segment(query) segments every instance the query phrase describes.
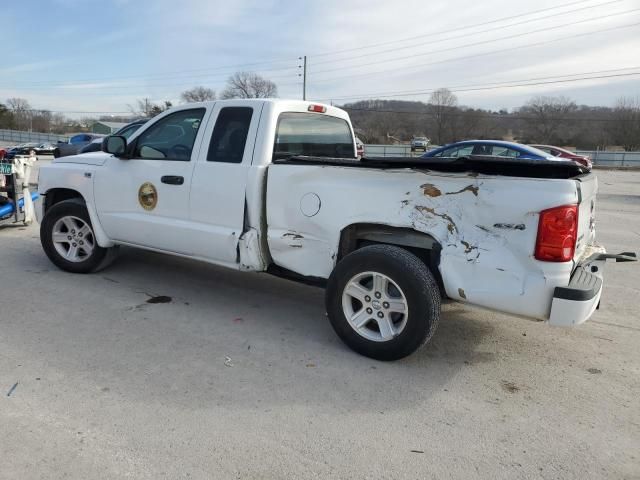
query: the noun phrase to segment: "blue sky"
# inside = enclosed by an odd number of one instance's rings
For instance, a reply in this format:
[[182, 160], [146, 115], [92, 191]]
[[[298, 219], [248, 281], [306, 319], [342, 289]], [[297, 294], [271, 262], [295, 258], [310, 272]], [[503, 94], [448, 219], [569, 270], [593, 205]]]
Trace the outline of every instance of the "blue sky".
[[386, 98], [427, 100], [431, 89], [455, 86], [461, 104], [492, 108], [513, 108], [535, 95], [565, 95], [581, 103], [610, 105], [621, 95], [640, 96], [640, 75], [513, 88], [487, 89], [488, 84], [517, 82], [534, 78], [541, 82], [554, 81], [558, 75], [617, 75], [640, 72], [640, 0], [533, 1], [407, 0], [226, 0], [99, 0], [11, 1], [2, 6], [3, 35], [0, 45], [0, 101], [16, 96], [28, 99], [33, 107], [62, 111], [124, 112], [139, 98], [179, 101], [180, 91], [201, 84], [221, 91], [227, 78], [235, 70], [254, 70], [278, 83], [280, 97], [300, 98], [299, 55], [309, 55], [309, 97], [338, 103], [372, 94]]

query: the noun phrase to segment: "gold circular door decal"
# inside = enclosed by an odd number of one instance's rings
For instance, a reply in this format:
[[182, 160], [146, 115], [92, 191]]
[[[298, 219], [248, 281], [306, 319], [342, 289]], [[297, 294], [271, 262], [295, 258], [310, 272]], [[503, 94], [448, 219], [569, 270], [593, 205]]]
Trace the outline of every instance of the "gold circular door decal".
[[141, 206], [146, 210], [152, 210], [156, 207], [158, 200], [158, 196], [156, 188], [153, 184], [149, 182], [144, 182], [140, 187], [138, 193], [138, 199]]

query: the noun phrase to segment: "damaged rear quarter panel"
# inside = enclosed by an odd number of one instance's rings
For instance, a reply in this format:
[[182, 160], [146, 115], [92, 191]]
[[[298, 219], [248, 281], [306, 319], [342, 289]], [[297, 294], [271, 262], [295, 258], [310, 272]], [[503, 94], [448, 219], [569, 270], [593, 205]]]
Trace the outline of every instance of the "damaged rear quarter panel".
[[[406, 228], [431, 235], [442, 247], [440, 269], [447, 295], [451, 298], [495, 309], [538, 318], [546, 318], [549, 311], [553, 288], [567, 277], [571, 265], [542, 263], [533, 259], [539, 210], [577, 201], [574, 181], [490, 176], [462, 173], [443, 173], [405, 169], [389, 170], [307, 165], [271, 165], [269, 169], [267, 195], [268, 244], [275, 263], [303, 275], [327, 278], [334, 267], [341, 231], [349, 225], [364, 223]], [[321, 210], [312, 218], [301, 214], [300, 203], [302, 197], [311, 191], [321, 198]], [[523, 301], [525, 291], [529, 300]]]

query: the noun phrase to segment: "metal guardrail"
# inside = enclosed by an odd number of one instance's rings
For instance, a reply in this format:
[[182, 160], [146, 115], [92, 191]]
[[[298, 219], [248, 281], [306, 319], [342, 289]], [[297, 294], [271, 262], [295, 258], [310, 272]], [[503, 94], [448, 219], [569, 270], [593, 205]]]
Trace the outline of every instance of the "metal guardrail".
[[16, 144], [33, 142], [50, 143], [55, 143], [59, 141], [67, 142], [68, 138], [67, 136], [45, 133], [21, 131], [4, 129], [0, 129], [0, 141], [14, 142]]
[[[579, 150], [575, 153], [590, 157], [594, 165], [600, 166], [623, 167], [640, 167], [640, 152], [599, 151]], [[423, 151], [411, 152], [410, 145], [394, 145], [368, 144], [364, 146], [365, 155], [373, 157], [418, 157], [424, 153]], [[437, 147], [432, 145], [429, 150]]]
[[[411, 148], [410, 145], [393, 145], [371, 144], [364, 145], [365, 155], [375, 157], [418, 157], [424, 153], [424, 151], [411, 152]], [[427, 151], [431, 149], [436, 147], [430, 147]]]
[[593, 151], [579, 150], [575, 152], [580, 155], [585, 155], [590, 157], [594, 165], [602, 166], [623, 167], [640, 167], [640, 152], [598, 151]]

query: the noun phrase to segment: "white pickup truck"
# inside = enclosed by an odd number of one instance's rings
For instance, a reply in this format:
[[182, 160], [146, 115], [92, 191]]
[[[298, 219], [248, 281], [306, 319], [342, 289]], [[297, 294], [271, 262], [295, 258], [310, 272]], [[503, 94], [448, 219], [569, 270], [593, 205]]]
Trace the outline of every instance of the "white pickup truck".
[[634, 254], [608, 255], [595, 241], [596, 176], [580, 165], [564, 160], [535, 161], [495, 157], [408, 159], [356, 159], [354, 135], [347, 113], [335, 107], [298, 101], [256, 99], [209, 102], [176, 107], [152, 119], [130, 138], [108, 136], [100, 152], [60, 158], [40, 169], [38, 214], [44, 251], [55, 265], [70, 272], [89, 273], [104, 267], [120, 244], [188, 257], [243, 271], [266, 272], [326, 286], [326, 310], [336, 332], [353, 350], [376, 359], [391, 360], [409, 355], [429, 340], [438, 325], [442, 297], [559, 325], [577, 325], [590, 317], [599, 304], [603, 282], [602, 269], [605, 259], [634, 260]]

